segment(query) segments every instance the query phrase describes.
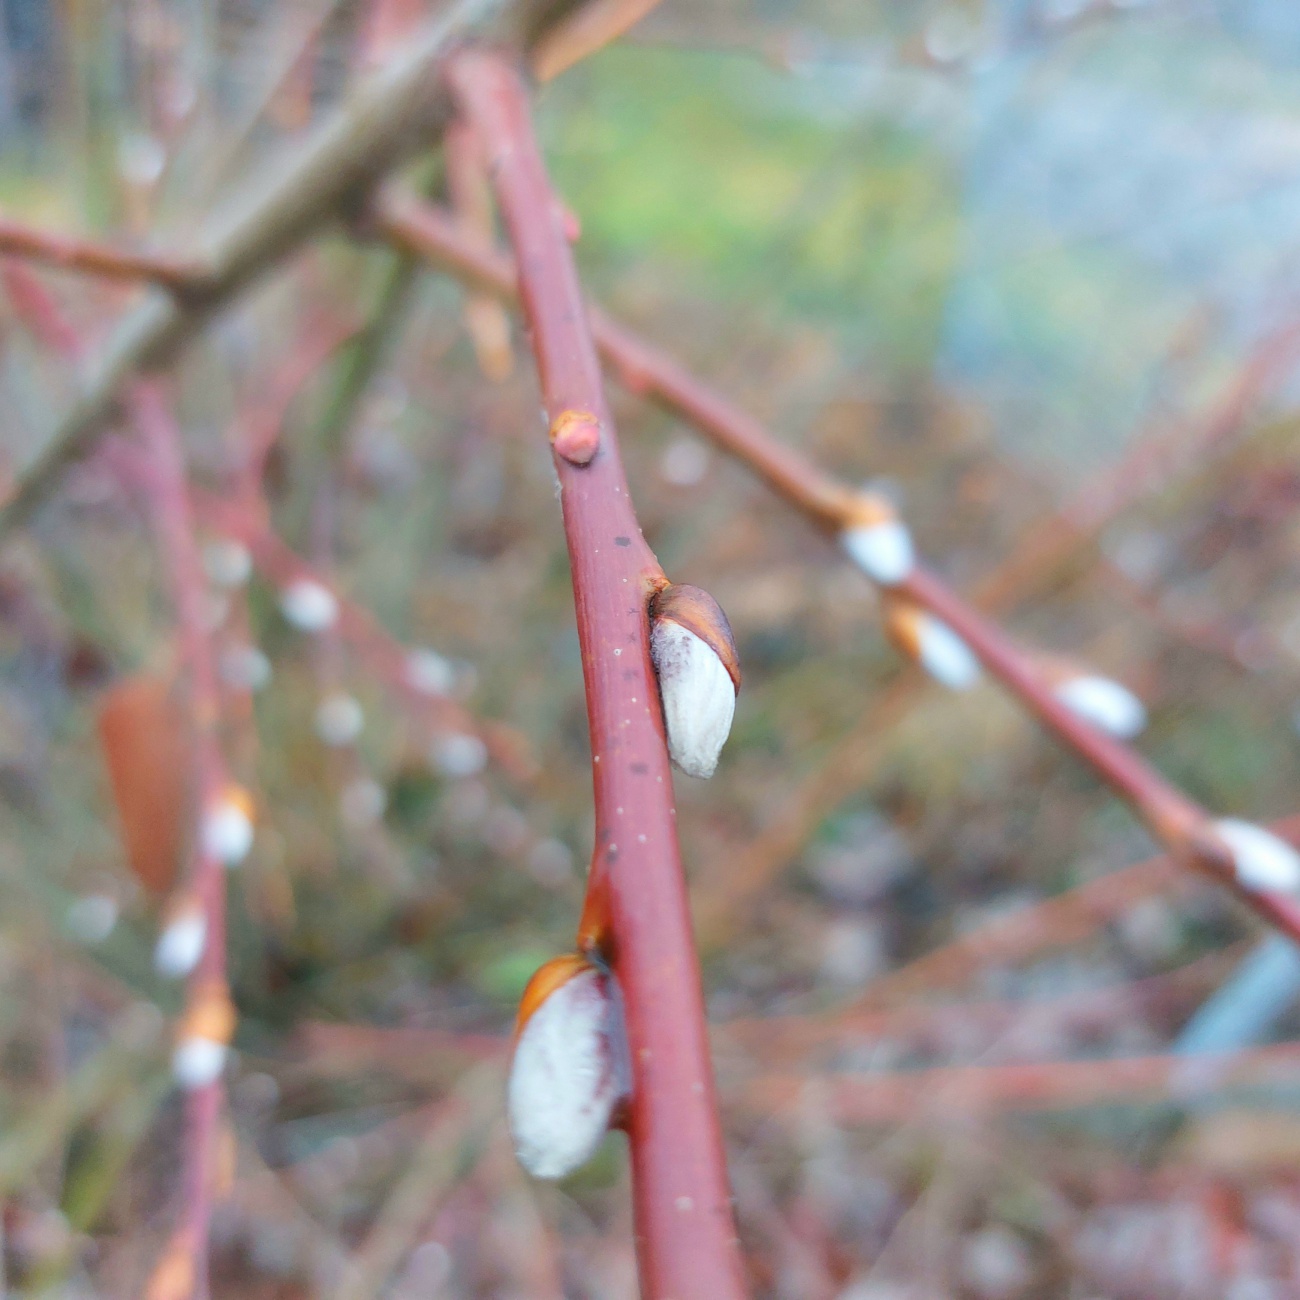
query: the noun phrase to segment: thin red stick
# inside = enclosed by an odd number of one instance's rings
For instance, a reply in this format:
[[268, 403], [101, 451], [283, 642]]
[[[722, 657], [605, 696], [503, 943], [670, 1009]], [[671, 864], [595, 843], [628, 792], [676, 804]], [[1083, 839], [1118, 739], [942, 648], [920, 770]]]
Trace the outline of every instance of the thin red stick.
[[602, 431], [594, 458], [579, 467], [556, 454], [589, 713], [596, 815], [595, 872], [605, 871], [613, 933], [611, 959], [624, 996], [633, 1085], [628, 1124], [642, 1293], [650, 1300], [727, 1300], [744, 1294], [709, 1061], [700, 980], [677, 841], [670, 770], [649, 643], [648, 599], [665, 580], [635, 518], [560, 208], [533, 140], [524, 90], [514, 69], [490, 54], [468, 52], [451, 63], [448, 76], [454, 93], [483, 139], [503, 215], [522, 270], [521, 289], [549, 420], [575, 410], [594, 414]]
[[755, 1080], [741, 1091], [741, 1104], [764, 1116], [805, 1106], [809, 1090], [814, 1088], [819, 1112], [835, 1124], [897, 1124], [923, 1119], [941, 1123], [946, 1117], [967, 1125], [974, 1115], [1084, 1107], [1103, 1104], [1177, 1101], [1180, 1092], [1190, 1100], [1232, 1087], [1258, 1085], [1292, 1086], [1300, 1059], [1300, 1046], [1287, 1043], [1241, 1052], [1188, 1057], [1170, 1055], [1118, 1058], [1096, 1058], [984, 1066], [973, 1065], [868, 1074], [818, 1076], [772, 1075]]
[[918, 564], [897, 589], [934, 614], [966, 641], [987, 669], [1052, 732], [1138, 813], [1179, 862], [1208, 873], [1266, 921], [1300, 942], [1300, 900], [1294, 894], [1250, 889], [1241, 884], [1232, 854], [1216, 836], [1208, 814], [1123, 743], [1096, 728], [1060, 700], [1033, 663], [999, 627], [959, 597], [933, 573]]
[[[212, 648], [205, 625], [203, 568], [195, 538], [179, 434], [158, 381], [140, 381], [128, 390], [127, 403], [149, 459], [151, 502], [161, 551], [170, 575], [183, 660], [188, 674], [197, 806], [201, 820], [222, 799], [229, 782], [218, 734], [220, 695]], [[190, 1090], [186, 1099], [182, 1218], [159, 1270], [176, 1270], [178, 1260], [187, 1260], [192, 1270], [194, 1300], [206, 1300], [209, 1233], [216, 1168], [216, 1146], [224, 1093], [220, 1079]], [[227, 996], [224, 865], [210, 852], [200, 832], [189, 885], [205, 915], [206, 929], [202, 952], [188, 982], [187, 999], [191, 1006], [199, 995], [211, 996], [215, 989]], [[154, 1284], [160, 1296], [168, 1293], [161, 1272]]]
[[157, 284], [172, 291], [200, 288], [207, 273], [202, 263], [165, 254], [153, 254], [122, 249], [99, 241], [73, 236], [55, 234], [0, 216], [0, 254], [26, 258], [67, 270], [110, 279]]

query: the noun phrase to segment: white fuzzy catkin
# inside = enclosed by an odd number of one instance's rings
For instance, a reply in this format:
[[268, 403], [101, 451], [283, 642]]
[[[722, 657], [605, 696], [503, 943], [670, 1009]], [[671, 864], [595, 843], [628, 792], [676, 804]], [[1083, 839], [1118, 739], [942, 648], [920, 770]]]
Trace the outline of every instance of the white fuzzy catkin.
[[247, 547], [238, 540], [227, 538], [213, 540], [204, 546], [202, 554], [204, 569], [210, 581], [219, 586], [236, 589], [248, 581], [252, 568], [252, 557]]
[[918, 615], [917, 636], [917, 657], [920, 664], [934, 680], [950, 689], [959, 691], [969, 689], [978, 682], [982, 674], [980, 662], [964, 640], [945, 623], [927, 613]]
[[259, 690], [268, 684], [272, 675], [271, 663], [265, 654], [257, 647], [250, 645], [236, 645], [228, 648], [221, 656], [219, 666], [220, 677], [227, 686], [252, 692]]
[[332, 747], [340, 747], [350, 744], [358, 738], [364, 725], [364, 713], [361, 705], [352, 695], [342, 692], [334, 692], [321, 701], [315, 713], [315, 730], [321, 741]]
[[154, 965], [158, 973], [166, 978], [183, 978], [194, 969], [203, 953], [207, 936], [207, 919], [197, 906], [182, 911], [171, 920], [159, 936], [154, 952]]
[[89, 945], [96, 945], [105, 941], [115, 928], [119, 913], [118, 904], [112, 896], [100, 893], [81, 896], [69, 904], [66, 914], [67, 928], [75, 939]]
[[737, 689], [721, 658], [703, 639], [670, 618], [658, 618], [651, 632], [651, 651], [660, 689], [670, 759], [678, 768], [689, 775], [705, 778], [712, 776], [733, 721]]
[[1300, 892], [1300, 854], [1290, 845], [1266, 829], [1248, 821], [1226, 817], [1213, 823], [1215, 831], [1227, 843], [1233, 854], [1238, 880], [1242, 885], [1254, 890], [1278, 892]]
[[208, 1038], [199, 1036], [189, 1036], [177, 1044], [172, 1057], [172, 1072], [177, 1082], [185, 1089], [192, 1090], [208, 1085], [218, 1079], [224, 1069], [228, 1055], [227, 1045]]
[[907, 527], [897, 520], [885, 520], [874, 524], [845, 528], [840, 535], [841, 545], [853, 562], [868, 576], [881, 585], [890, 586], [901, 582], [910, 572], [915, 562], [914, 546]]
[[486, 745], [478, 736], [455, 733], [437, 739], [430, 748], [431, 763], [445, 776], [456, 778], [472, 776], [483, 770], [488, 760], [488, 751]]
[[452, 663], [434, 650], [426, 648], [416, 648], [408, 654], [406, 662], [406, 678], [411, 687], [420, 693], [435, 696], [446, 696], [451, 694], [456, 684], [456, 670]]
[[611, 1031], [613, 1012], [605, 975], [594, 969], [582, 970], [552, 992], [529, 1017], [515, 1045], [507, 1088], [508, 1120], [518, 1159], [525, 1169], [537, 1178], [560, 1179], [577, 1169], [595, 1152], [608, 1128], [610, 1117], [623, 1092]]
[[318, 632], [330, 627], [337, 619], [339, 610], [337, 598], [325, 587], [312, 579], [299, 579], [280, 592], [280, 606], [285, 618], [294, 626], [303, 631]]
[[1147, 716], [1145, 707], [1135, 694], [1117, 681], [1100, 675], [1086, 674], [1069, 679], [1055, 689], [1056, 697], [1075, 713], [1106, 733], [1121, 739], [1129, 739], [1139, 734], [1146, 726]]
[[254, 837], [254, 827], [248, 814], [234, 798], [224, 797], [206, 814], [202, 829], [202, 846], [205, 852], [228, 867], [233, 867], [241, 863], [251, 849]]

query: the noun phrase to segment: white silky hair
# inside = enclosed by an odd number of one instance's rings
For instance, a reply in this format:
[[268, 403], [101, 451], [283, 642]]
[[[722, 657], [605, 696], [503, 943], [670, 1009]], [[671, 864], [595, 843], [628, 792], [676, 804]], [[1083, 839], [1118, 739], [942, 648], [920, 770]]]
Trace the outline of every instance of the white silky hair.
[[536, 1177], [551, 1180], [563, 1178], [587, 1161], [600, 1144], [624, 1090], [614, 1038], [616, 1013], [608, 987], [608, 977], [597, 969], [582, 970], [552, 992], [529, 1017], [516, 1043], [507, 1086], [508, 1120], [517, 1156], [523, 1168]]
[[689, 775], [705, 778], [712, 776], [733, 721], [736, 699], [735, 684], [719, 656], [703, 639], [668, 617], [655, 622], [651, 638], [651, 651], [659, 682], [670, 758], [676, 766]]

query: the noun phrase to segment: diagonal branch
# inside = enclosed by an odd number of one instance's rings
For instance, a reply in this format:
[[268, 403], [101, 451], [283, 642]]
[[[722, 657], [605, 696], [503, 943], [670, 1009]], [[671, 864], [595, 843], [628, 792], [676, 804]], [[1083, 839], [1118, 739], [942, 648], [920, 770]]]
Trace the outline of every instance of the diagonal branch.
[[[217, 1149], [224, 1094], [220, 1072], [230, 1031], [229, 996], [226, 963], [226, 897], [223, 862], [209, 826], [228, 796], [230, 784], [219, 736], [220, 696], [212, 647], [205, 623], [205, 586], [190, 508], [178, 431], [156, 382], [132, 386], [126, 398], [148, 458], [150, 498], [159, 545], [169, 571], [183, 658], [188, 674], [197, 808], [200, 821], [188, 891], [202, 928], [201, 947], [191, 967], [174, 1069], [187, 1094], [184, 1138], [181, 1220], [151, 1282], [150, 1295], [169, 1300], [174, 1295], [207, 1296], [209, 1228], [217, 1179]], [[183, 1054], [197, 1043], [200, 1056], [198, 1074]]]
[[200, 260], [191, 260], [167, 254], [138, 252], [78, 236], [56, 235], [0, 215], [0, 254], [17, 256], [67, 270], [108, 279], [153, 283], [175, 292], [200, 289], [207, 277], [207, 266]]
[[649, 601], [666, 580], [636, 521], [558, 200], [551, 187], [532, 135], [525, 92], [514, 70], [491, 54], [466, 53], [450, 64], [449, 76], [455, 95], [484, 142], [505, 223], [522, 269], [521, 294], [532, 337], [547, 414], [553, 427], [575, 411], [597, 427], [599, 442], [580, 465], [554, 453], [571, 566], [589, 715], [596, 817], [593, 880], [608, 889], [612, 961], [625, 1001], [632, 1090], [628, 1125], [642, 1290], [647, 1297], [724, 1300], [744, 1294], [714, 1099], [699, 972], [692, 939], [675, 823], [669, 762], [649, 641]]
[[[1130, 805], [1179, 861], [1211, 875], [1272, 925], [1300, 941], [1300, 901], [1294, 888], [1254, 888], [1237, 852], [1224, 843], [1208, 813], [1159, 774], [1132, 749], [1109, 736], [1062, 701], [1037, 662], [996, 625], [925, 566], [910, 562], [880, 584], [888, 596], [923, 608], [956, 634], [1014, 697]], [[832, 478], [795, 449], [778, 441], [758, 422], [685, 371], [676, 362], [594, 310], [589, 313], [592, 334], [603, 355], [631, 390], [650, 398], [693, 425], [718, 446], [750, 467], [777, 495], [826, 531], [845, 539], [861, 517], [863, 498]], [[381, 196], [375, 221], [383, 235], [475, 284], [509, 298], [518, 292], [515, 270], [508, 259], [468, 237], [438, 211], [393, 191]]]

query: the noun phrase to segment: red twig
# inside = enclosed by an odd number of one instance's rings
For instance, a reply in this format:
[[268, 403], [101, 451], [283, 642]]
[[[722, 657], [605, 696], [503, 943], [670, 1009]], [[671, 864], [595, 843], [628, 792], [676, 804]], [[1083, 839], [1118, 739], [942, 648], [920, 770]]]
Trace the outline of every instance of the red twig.
[[1137, 812], [1177, 859], [1211, 875], [1272, 925], [1300, 942], [1300, 899], [1291, 893], [1250, 889], [1241, 882], [1235, 858], [1214, 832], [1209, 816], [1189, 797], [1166, 780], [1129, 747], [1098, 729], [1060, 700], [1034, 664], [999, 627], [958, 596], [933, 573], [918, 564], [897, 589], [927, 609], [964, 639], [989, 671], [1051, 731]]
[[195, 289], [201, 286], [207, 272], [202, 263], [169, 255], [135, 252], [85, 238], [55, 234], [0, 216], [0, 254], [27, 258], [67, 270], [111, 279], [153, 283], [175, 292]]
[[579, 466], [555, 454], [571, 567], [589, 713], [596, 815], [596, 847], [592, 873], [607, 889], [613, 940], [609, 954], [624, 996], [633, 1085], [628, 1123], [642, 1292], [653, 1300], [738, 1297], [745, 1291], [732, 1218], [705, 1031], [703, 1002], [677, 841], [669, 764], [649, 647], [648, 601], [665, 580], [633, 512], [560, 208], [533, 140], [524, 90], [514, 70], [490, 54], [470, 52], [455, 59], [448, 72], [453, 91], [484, 142], [503, 215], [522, 271], [521, 294], [532, 335], [547, 413], [553, 424], [569, 411], [589, 412], [601, 430], [593, 458]]
[[742, 1090], [742, 1103], [762, 1114], [798, 1107], [807, 1097], [834, 1123], [894, 1125], [923, 1117], [939, 1122], [950, 1117], [965, 1125], [976, 1114], [1062, 1109], [1107, 1104], [1177, 1100], [1180, 1089], [1189, 1098], [1230, 1087], [1274, 1084], [1289, 1088], [1300, 1065], [1300, 1046], [1286, 1043], [1245, 1052], [1190, 1058], [1170, 1055], [1121, 1058], [1099, 1058], [986, 1066], [960, 1066], [860, 1075], [840, 1074], [818, 1078], [773, 1075], [755, 1081]]
[[[193, 526], [179, 436], [158, 381], [141, 381], [128, 390], [127, 401], [148, 457], [150, 495], [160, 549], [169, 571], [184, 663], [188, 674], [197, 806], [201, 822], [225, 799], [229, 783], [218, 733], [220, 697], [212, 650], [205, 624], [203, 574]], [[216, 1170], [216, 1148], [223, 1094], [220, 1077], [188, 1090], [184, 1150], [182, 1218], [151, 1286], [151, 1294], [162, 1300], [191, 1295], [200, 1300], [208, 1295], [207, 1271], [208, 1237]], [[203, 1015], [203, 1003], [228, 1002], [225, 949], [225, 899], [224, 868], [202, 828], [199, 830], [189, 887], [204, 916], [203, 948], [189, 977], [186, 1016]], [[183, 1285], [187, 1268], [191, 1284]]]

